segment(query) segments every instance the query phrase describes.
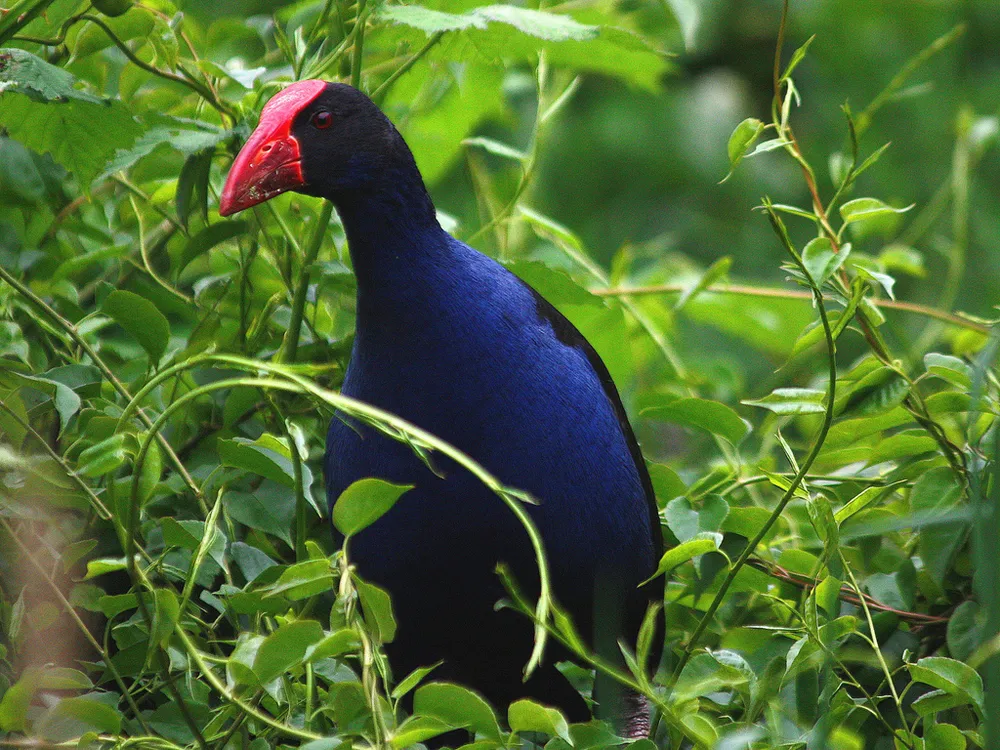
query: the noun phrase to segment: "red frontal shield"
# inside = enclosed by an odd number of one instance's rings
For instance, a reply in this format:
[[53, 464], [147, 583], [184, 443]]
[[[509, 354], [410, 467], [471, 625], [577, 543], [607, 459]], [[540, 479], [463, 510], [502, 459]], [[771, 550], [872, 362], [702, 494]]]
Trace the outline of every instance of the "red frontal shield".
[[292, 84], [273, 97], [263, 109], [258, 125], [239, 153], [229, 173], [220, 199], [219, 212], [221, 216], [228, 216], [270, 199], [284, 192], [304, 185], [299, 144], [290, 130], [297, 115], [321, 94], [327, 84], [320, 80], [306, 80]]

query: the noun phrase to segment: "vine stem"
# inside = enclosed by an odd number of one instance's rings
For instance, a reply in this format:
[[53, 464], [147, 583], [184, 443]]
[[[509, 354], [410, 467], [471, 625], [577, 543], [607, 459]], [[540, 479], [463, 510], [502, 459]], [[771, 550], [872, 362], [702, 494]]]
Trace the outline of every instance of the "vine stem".
[[425, 44], [415, 53], [410, 57], [398, 68], [381, 84], [376, 89], [372, 94], [372, 100], [378, 102], [398, 79], [407, 72], [435, 46], [444, 35], [444, 31], [438, 31], [431, 35]]
[[[139, 470], [154, 438], [172, 414], [194, 398], [223, 388], [240, 387], [262, 387], [308, 394], [334, 408], [371, 425], [393, 438], [404, 441], [416, 449], [434, 450], [466, 469], [504, 502], [525, 530], [531, 542], [539, 575], [539, 596], [535, 609], [536, 623], [545, 623], [549, 618], [552, 598], [549, 568], [541, 536], [523, 505], [537, 503], [528, 493], [505, 485], [474, 460], [445, 441], [399, 417], [369, 404], [321, 387], [301, 375], [291, 367], [224, 354], [211, 354], [195, 357], [161, 371], [145, 385], [125, 408], [119, 418], [119, 429], [125, 424], [145, 396], [167, 379], [185, 370], [204, 364], [217, 363], [255, 373], [266, 372], [276, 377], [233, 378], [214, 382], [189, 391], [168, 405], [150, 427], [135, 457], [126, 543], [126, 562], [134, 571], [135, 530], [138, 524], [138, 488]], [[534, 648], [524, 669], [525, 677], [530, 676], [540, 663], [545, 647], [547, 632], [543, 625], [536, 624]]]
[[[991, 329], [989, 325], [955, 314], [917, 303], [885, 299], [869, 299], [876, 307], [907, 312], [935, 319], [959, 327], [985, 334], [989, 333]], [[707, 287], [701, 291], [722, 294], [774, 298], [811, 300], [815, 297], [811, 292], [788, 290], [779, 288], [732, 284], [715, 284]], [[618, 287], [591, 289], [593, 295], [610, 297], [673, 294], [680, 294], [688, 291], [690, 285], [680, 284], [664, 284], [636, 287]], [[830, 296], [824, 296], [825, 301], [834, 301]]]
[[829, 383], [823, 422], [811, 450], [800, 466], [788, 488], [784, 493], [760, 530], [747, 544], [737, 559], [730, 568], [720, 588], [685, 647], [682, 655], [668, 682], [668, 690], [672, 690], [683, 669], [690, 659], [699, 640], [704, 633], [737, 575], [777, 520], [798, 489], [822, 448], [833, 421], [836, 393], [837, 368], [836, 363], [836, 346], [823, 297], [817, 284], [812, 279], [795, 249], [780, 218], [765, 198], [764, 206], [770, 220], [782, 243], [809, 281], [822, 326], [827, 346], [828, 370]]
[[300, 269], [300, 277], [293, 294], [291, 315], [284, 342], [282, 355], [279, 361], [292, 362], [296, 360], [301, 331], [301, 327], [310, 278], [311, 268], [317, 257], [332, 216], [333, 204], [324, 200], [322, 205], [314, 232], [306, 249]]
[[[37, 295], [26, 285], [0, 266], [0, 279], [8, 284], [67, 333], [70, 337], [94, 363], [122, 398], [130, 402], [133, 397], [129, 391], [82, 336], [76, 326], [62, 316]], [[175, 468], [206, 513], [207, 511], [201, 491], [166, 439], [162, 435], [158, 435], [159, 445], [167, 454]], [[135, 412], [148, 429], [154, 423], [142, 409]]]

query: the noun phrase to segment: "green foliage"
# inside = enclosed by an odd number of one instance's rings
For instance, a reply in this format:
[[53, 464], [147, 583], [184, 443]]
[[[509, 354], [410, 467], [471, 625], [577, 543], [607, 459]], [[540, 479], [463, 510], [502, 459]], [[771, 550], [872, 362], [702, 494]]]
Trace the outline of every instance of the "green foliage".
[[[473, 472], [526, 525], [543, 578], [539, 601], [527, 601], [510, 579], [510, 605], [537, 624], [537, 658], [549, 638], [647, 697], [654, 708], [654, 734], [634, 747], [962, 748], [1000, 743], [1000, 602], [997, 336], [995, 322], [955, 310], [994, 315], [996, 263], [980, 251], [1000, 241], [995, 185], [997, 118], [975, 108], [995, 99], [995, 85], [975, 77], [960, 87], [938, 62], [966, 40], [912, 3], [898, 23], [859, 3], [810, 3], [781, 18], [755, 5], [752, 24], [728, 2], [587, 2], [530, 8], [503, 4], [304, 1], [219, 7], [208, 2], [17, 0], [0, 18], [0, 744], [42, 741], [84, 747], [406, 748], [458, 729], [480, 750], [543, 740], [553, 750], [621, 746], [606, 723], [569, 724], [559, 711], [526, 699], [495, 707], [464, 686], [434, 681], [435, 665], [396, 676], [381, 652], [398, 628], [388, 593], [356, 576], [349, 538], [406, 499], [407, 487], [365, 478], [326, 508], [319, 464], [328, 420], [339, 411], [404, 441], [430, 465], [442, 454]], [[310, 77], [351, 81], [369, 92], [403, 130], [448, 225], [537, 288], [591, 339], [621, 390], [649, 462], [666, 548], [657, 570], [668, 581], [662, 608], [652, 608], [637, 644], [623, 644], [625, 669], [597, 662], [549, 589], [545, 554], [524, 507], [533, 500], [428, 433], [337, 392], [350, 351], [355, 289], [342, 228], [320, 201], [288, 193], [234, 221], [218, 217], [217, 197], [231, 160], [268, 98], [289, 80]], [[646, 665], [658, 616], [666, 621], [663, 663]], [[771, 72], [773, 43], [785, 34], [799, 41]], [[567, 666], [576, 686], [588, 693], [587, 671]], [[751, 47], [771, 28], [770, 50]], [[664, 48], [692, 53], [674, 64]], [[347, 540], [335, 547], [330, 521]]]

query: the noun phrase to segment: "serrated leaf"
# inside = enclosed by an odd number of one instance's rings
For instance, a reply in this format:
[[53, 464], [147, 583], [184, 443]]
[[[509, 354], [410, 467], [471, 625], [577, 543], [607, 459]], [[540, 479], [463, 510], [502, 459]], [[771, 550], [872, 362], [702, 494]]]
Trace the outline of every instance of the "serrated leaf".
[[55, 161], [74, 174], [83, 187], [88, 187], [93, 177], [100, 172], [118, 149], [129, 146], [141, 135], [142, 129], [121, 102], [95, 103], [74, 98], [62, 103], [34, 101], [25, 95], [5, 92], [0, 110], [0, 126], [4, 127], [10, 136], [32, 150], [41, 154], [49, 153]]
[[61, 102], [71, 98], [95, 104], [104, 104], [104, 100], [76, 88], [77, 79], [67, 71], [51, 64], [33, 54], [24, 50], [13, 48], [0, 48], [0, 92], [5, 95], [5, 105], [7, 93], [19, 93], [41, 102], [50, 101]]
[[186, 157], [202, 151], [212, 149], [224, 140], [232, 135], [231, 131], [212, 127], [205, 123], [164, 117], [157, 120], [166, 124], [157, 124], [146, 132], [127, 148], [119, 148], [100, 174], [95, 179], [96, 183], [119, 171], [126, 170], [161, 146], [168, 146]]
[[151, 365], [157, 364], [165, 352], [170, 336], [170, 327], [166, 318], [151, 301], [135, 293], [123, 290], [115, 290], [108, 295], [101, 306], [101, 311], [112, 318], [134, 338], [138, 341], [149, 356]]

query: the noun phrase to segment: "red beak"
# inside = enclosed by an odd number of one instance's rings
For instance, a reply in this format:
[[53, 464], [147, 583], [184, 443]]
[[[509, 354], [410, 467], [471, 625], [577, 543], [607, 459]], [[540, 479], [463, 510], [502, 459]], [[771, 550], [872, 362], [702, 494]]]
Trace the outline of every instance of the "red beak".
[[308, 80], [292, 84], [273, 97], [263, 109], [259, 124], [234, 161], [221, 195], [219, 207], [220, 216], [228, 216], [268, 200], [284, 192], [304, 186], [299, 142], [291, 133], [292, 124], [299, 113], [325, 89], [326, 82], [318, 80]]

